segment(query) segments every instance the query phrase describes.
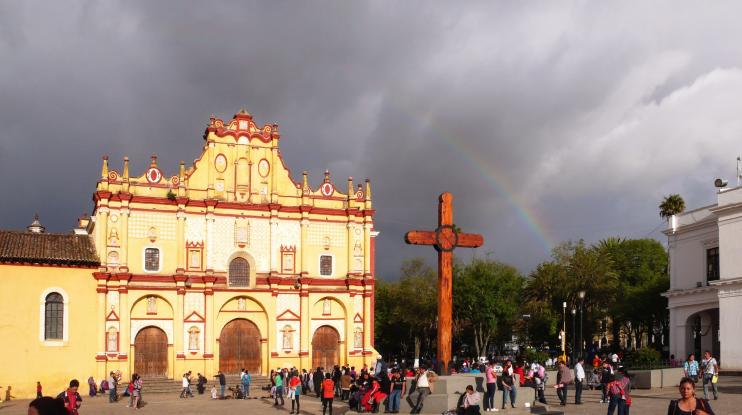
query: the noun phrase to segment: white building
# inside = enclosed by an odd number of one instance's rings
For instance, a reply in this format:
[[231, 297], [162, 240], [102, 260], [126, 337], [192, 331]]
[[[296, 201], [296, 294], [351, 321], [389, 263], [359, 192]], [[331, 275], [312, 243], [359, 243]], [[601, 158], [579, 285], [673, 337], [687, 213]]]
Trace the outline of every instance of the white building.
[[664, 233], [668, 236], [669, 242], [671, 286], [666, 294], [670, 315], [670, 351], [678, 359], [685, 359], [690, 352], [698, 353], [710, 349], [714, 355], [720, 358], [720, 364], [724, 370], [742, 370], [742, 278], [742, 186], [718, 192], [716, 204], [685, 212], [670, 219], [668, 228]]

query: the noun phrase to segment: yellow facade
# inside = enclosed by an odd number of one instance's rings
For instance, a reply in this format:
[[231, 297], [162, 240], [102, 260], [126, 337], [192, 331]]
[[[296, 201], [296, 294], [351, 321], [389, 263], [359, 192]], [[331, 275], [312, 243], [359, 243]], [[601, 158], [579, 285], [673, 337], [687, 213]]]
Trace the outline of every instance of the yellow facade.
[[[153, 155], [150, 166], [142, 175], [130, 176], [127, 158], [119, 171], [111, 169], [105, 157], [94, 197], [95, 209], [86, 229], [93, 239], [101, 265], [96, 269], [0, 265], [0, 276], [32, 275], [14, 280], [23, 282], [23, 294], [2, 292], [0, 305], [23, 315], [37, 331], [42, 319], [36, 301], [44, 290], [63, 281], [70, 298], [69, 344], [53, 347], [45, 345], [21, 327], [0, 325], [0, 336], [16, 333], [19, 343], [10, 355], [40, 356], [7, 368], [0, 365], [0, 383], [16, 382], [18, 396], [30, 395], [37, 379], [59, 388], [71, 377], [99, 379], [111, 370], [120, 370], [125, 378], [136, 371], [176, 378], [188, 370], [213, 375], [219, 369], [234, 373], [234, 365], [249, 365], [265, 375], [272, 368], [285, 367], [310, 368], [320, 362], [360, 366], [375, 359], [373, 344], [374, 231], [370, 183], [356, 184], [349, 177], [342, 192], [326, 172], [320, 184], [311, 186], [306, 172], [296, 182], [284, 164], [279, 149], [278, 125], [257, 126], [244, 110], [228, 122], [212, 117], [206, 130], [202, 152], [191, 167], [182, 163], [173, 176], [164, 174]], [[42, 372], [53, 366], [66, 368], [64, 373], [52, 370], [48, 377], [41, 377]], [[237, 343], [240, 350], [247, 348], [249, 356], [234, 351]]]

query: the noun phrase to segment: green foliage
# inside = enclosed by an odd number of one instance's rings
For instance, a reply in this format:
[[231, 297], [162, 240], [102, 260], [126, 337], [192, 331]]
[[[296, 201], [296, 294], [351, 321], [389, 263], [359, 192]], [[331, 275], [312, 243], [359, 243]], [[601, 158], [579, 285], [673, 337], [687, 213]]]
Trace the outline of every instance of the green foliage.
[[496, 334], [510, 333], [510, 328], [518, 315], [520, 298], [524, 280], [520, 273], [512, 266], [488, 259], [475, 258], [469, 264], [455, 267], [454, 274], [453, 295], [454, 317], [458, 322], [459, 327], [471, 332], [476, 356], [482, 356], [490, 342]]
[[643, 347], [631, 353], [630, 358], [632, 368], [645, 367], [656, 365], [660, 362], [661, 356], [660, 352], [650, 347]]
[[537, 362], [543, 365], [549, 357], [549, 356], [546, 352], [537, 350], [531, 347], [527, 347], [522, 350], [520, 358], [521, 359], [529, 363]]
[[685, 203], [683, 198], [678, 194], [672, 194], [665, 197], [659, 206], [659, 213], [661, 218], [665, 219], [677, 214], [682, 213], [685, 209]]

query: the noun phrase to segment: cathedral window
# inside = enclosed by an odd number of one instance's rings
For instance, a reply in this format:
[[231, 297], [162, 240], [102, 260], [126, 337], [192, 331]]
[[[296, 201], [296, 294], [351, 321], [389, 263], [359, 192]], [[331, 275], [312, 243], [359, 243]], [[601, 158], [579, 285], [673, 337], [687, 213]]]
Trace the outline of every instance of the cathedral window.
[[118, 331], [113, 327], [109, 327], [107, 334], [107, 352], [118, 352]]
[[189, 350], [198, 350], [199, 348], [199, 341], [200, 331], [197, 327], [193, 326], [189, 329], [188, 333], [189, 337]]
[[44, 336], [45, 340], [63, 340], [64, 320], [64, 303], [62, 295], [56, 292], [52, 292], [46, 296], [45, 307], [45, 334]]
[[293, 332], [294, 332], [293, 328], [289, 325], [285, 325], [283, 328], [282, 333], [282, 337], [283, 349], [287, 350], [291, 350], [293, 347]]
[[245, 287], [249, 286], [249, 265], [247, 260], [241, 257], [237, 257], [230, 262], [229, 271], [229, 285], [233, 287]]
[[331, 276], [333, 273], [333, 257], [330, 255], [320, 255], [320, 262], [319, 266], [320, 270], [320, 276]]
[[188, 249], [188, 270], [200, 270], [201, 268], [202, 255], [202, 251], [199, 247], [195, 249]]
[[145, 248], [144, 257], [144, 267], [145, 271], [151, 272], [155, 272], [159, 271], [160, 267], [160, 250], [157, 248]]

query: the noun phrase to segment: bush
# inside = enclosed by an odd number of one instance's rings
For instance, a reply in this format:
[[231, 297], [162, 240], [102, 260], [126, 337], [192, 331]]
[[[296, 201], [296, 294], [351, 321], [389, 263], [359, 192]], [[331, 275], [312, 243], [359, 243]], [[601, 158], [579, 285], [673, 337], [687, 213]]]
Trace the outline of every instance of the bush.
[[531, 348], [524, 348], [519, 359], [524, 360], [529, 363], [537, 362], [543, 364], [549, 357], [548, 353]]
[[633, 367], [648, 367], [655, 366], [659, 364], [661, 359], [661, 354], [656, 350], [650, 347], [644, 347], [631, 353], [630, 358]]

